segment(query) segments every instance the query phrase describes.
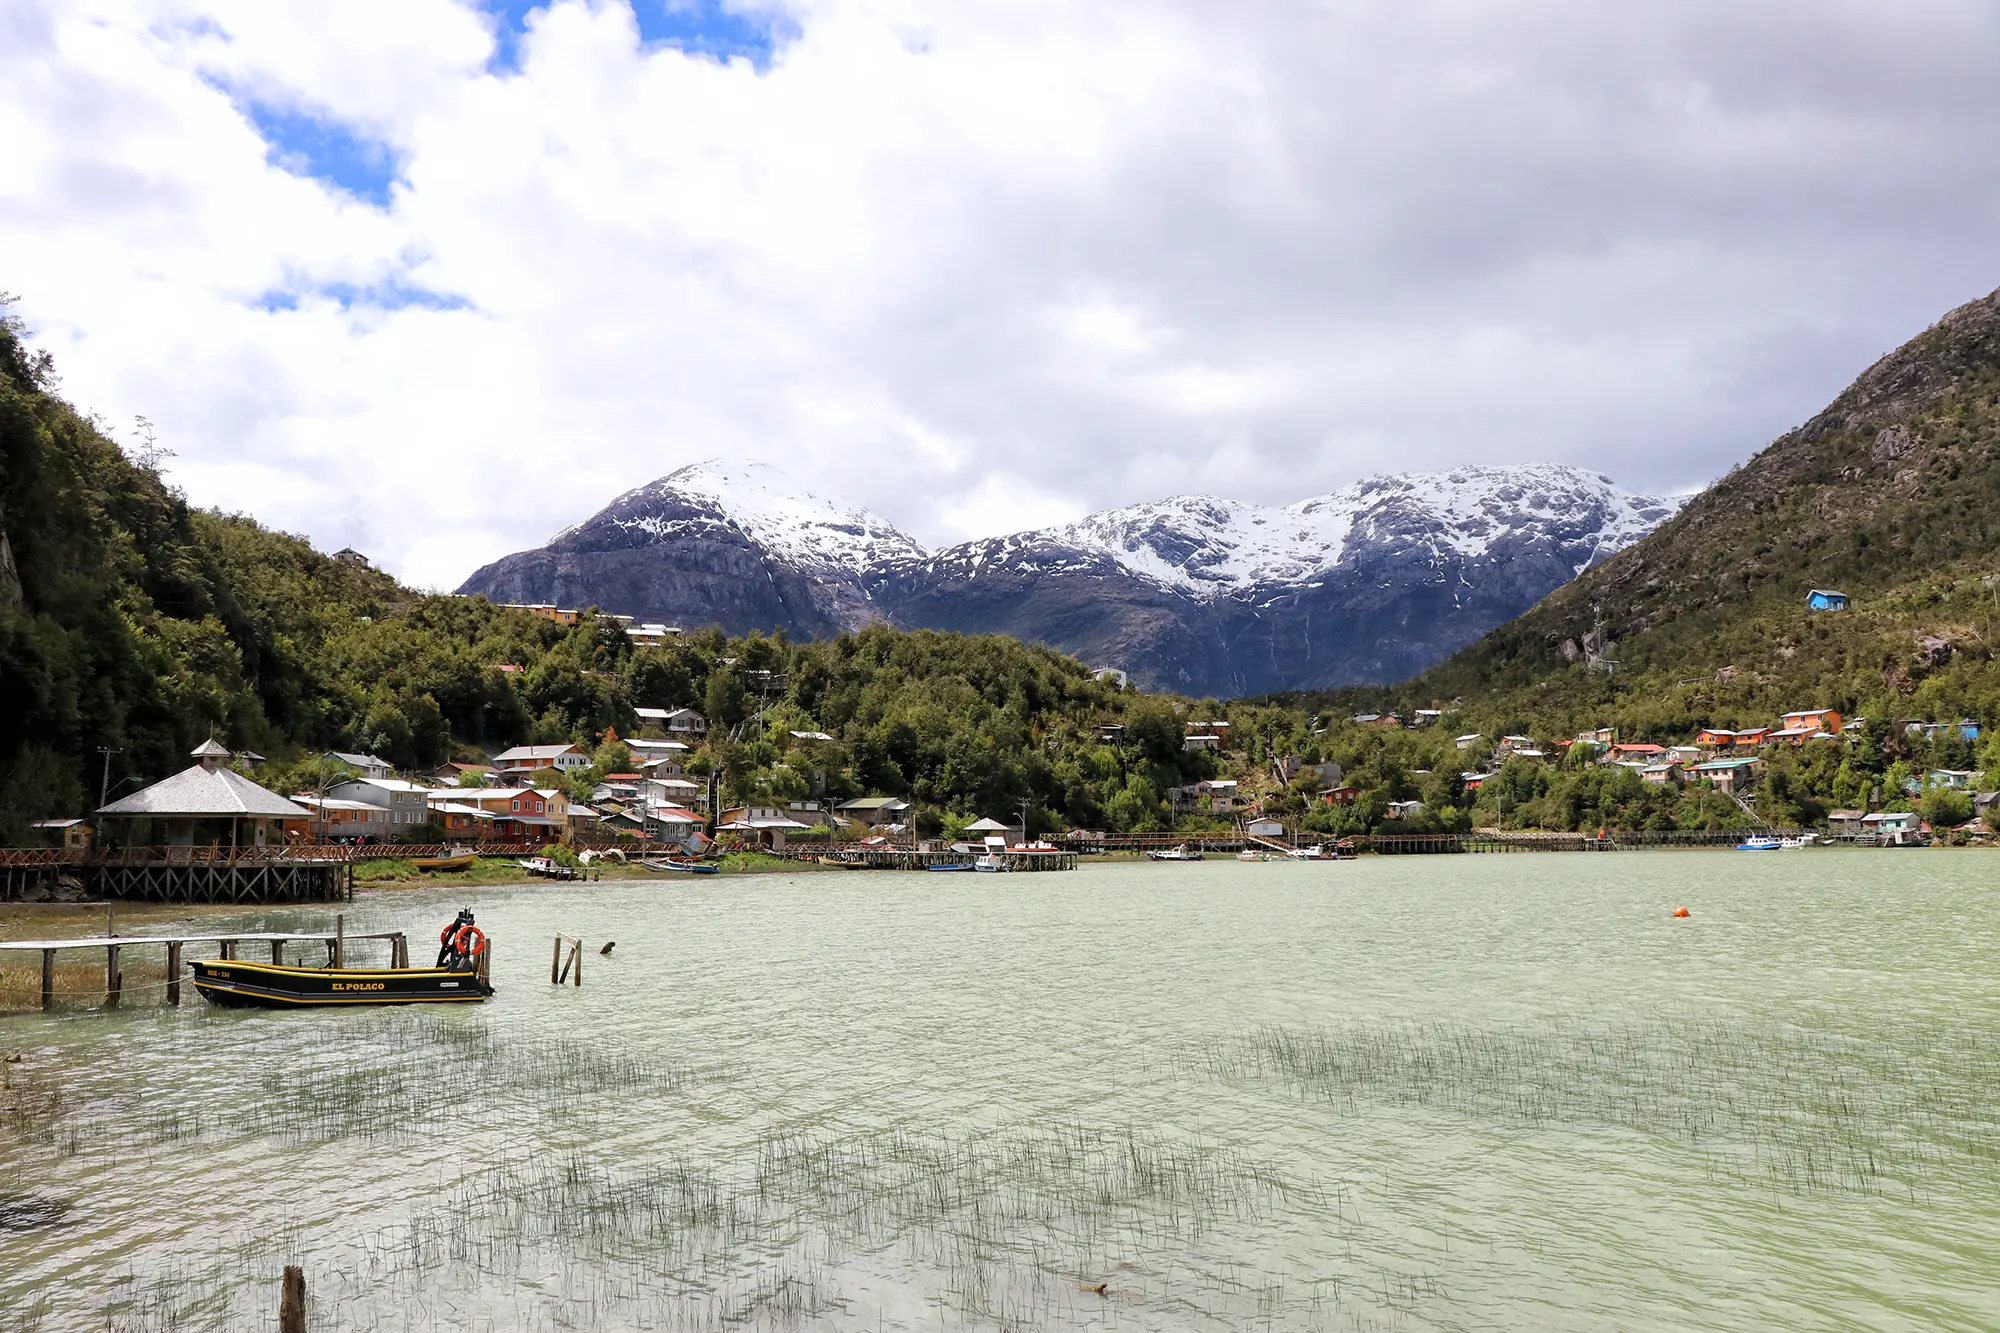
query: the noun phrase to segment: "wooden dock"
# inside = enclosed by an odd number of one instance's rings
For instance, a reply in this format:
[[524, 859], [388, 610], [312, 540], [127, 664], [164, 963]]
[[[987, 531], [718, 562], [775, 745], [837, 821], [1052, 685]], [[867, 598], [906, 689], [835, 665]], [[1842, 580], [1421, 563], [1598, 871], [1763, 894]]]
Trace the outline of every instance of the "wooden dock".
[[[844, 867], [883, 870], [926, 870], [934, 866], [967, 865], [984, 853], [962, 853], [949, 850], [914, 851], [909, 848], [788, 848], [781, 855], [794, 861], [836, 864]], [[1027, 873], [1077, 869], [1077, 852], [1059, 849], [1051, 851], [1011, 851], [999, 854], [1004, 871]]]
[[41, 974], [40, 1001], [42, 1010], [53, 1008], [55, 964], [58, 952], [74, 950], [102, 950], [105, 956], [105, 1007], [118, 1007], [123, 990], [122, 951], [142, 946], [165, 946], [166, 1003], [178, 1006], [187, 945], [218, 945], [220, 959], [237, 959], [243, 946], [268, 945], [270, 962], [282, 965], [285, 945], [296, 943], [325, 945], [328, 967], [345, 967], [346, 946], [355, 941], [388, 941], [391, 947], [391, 968], [409, 967], [408, 939], [403, 931], [350, 935], [340, 928], [333, 933], [265, 932], [239, 932], [224, 934], [120, 935], [52, 940], [0, 941], [0, 953], [40, 953]]
[[353, 858], [337, 848], [320, 855], [317, 849], [269, 848], [226, 849], [177, 847], [124, 849], [103, 854], [79, 849], [0, 849], [0, 901], [28, 899], [66, 879], [80, 885], [86, 899], [170, 903], [256, 905], [305, 904], [351, 900]]

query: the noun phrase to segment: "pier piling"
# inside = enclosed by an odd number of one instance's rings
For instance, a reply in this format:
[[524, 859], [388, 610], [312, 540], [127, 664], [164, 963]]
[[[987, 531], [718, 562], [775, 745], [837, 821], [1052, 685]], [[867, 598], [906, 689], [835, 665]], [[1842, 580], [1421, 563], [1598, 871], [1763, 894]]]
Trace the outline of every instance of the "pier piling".
[[178, 1006], [180, 1002], [180, 976], [182, 968], [182, 956], [183, 944], [178, 940], [168, 943], [166, 997], [169, 1006]]
[[305, 1283], [302, 1267], [288, 1264], [283, 1271], [279, 1317], [279, 1333], [307, 1333]]

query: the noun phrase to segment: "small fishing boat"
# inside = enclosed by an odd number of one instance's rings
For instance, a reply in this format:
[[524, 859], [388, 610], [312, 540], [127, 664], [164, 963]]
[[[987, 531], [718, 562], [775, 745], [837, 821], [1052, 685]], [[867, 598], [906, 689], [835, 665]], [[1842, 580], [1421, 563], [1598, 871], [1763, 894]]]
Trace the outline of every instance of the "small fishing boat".
[[650, 870], [684, 873], [707, 874], [720, 874], [720, 866], [713, 863], [681, 860], [669, 858], [644, 859], [639, 863]]
[[1192, 851], [1184, 844], [1172, 848], [1151, 850], [1147, 852], [1148, 859], [1156, 861], [1170, 861], [1179, 862], [1204, 860], [1203, 854], [1197, 851]]
[[459, 871], [468, 869], [475, 864], [477, 859], [477, 853], [454, 847], [448, 854], [434, 857], [412, 857], [410, 863], [419, 871]]
[[1745, 851], [1781, 850], [1784, 845], [1783, 841], [1776, 837], [1764, 835], [1750, 837], [1738, 845], [1734, 850]]
[[494, 993], [476, 971], [445, 968], [336, 969], [287, 966], [226, 959], [190, 960], [195, 988], [208, 1002], [221, 1006], [281, 1008], [307, 1006], [480, 1002]]
[[584, 873], [581, 869], [562, 865], [549, 857], [536, 857], [518, 861], [518, 865], [532, 876], [562, 880], [580, 879]]
[[979, 872], [1006, 872], [1011, 870], [1011, 866], [1001, 854], [990, 853], [976, 857], [973, 868]]
[[978, 867], [974, 864], [969, 862], [961, 863], [933, 864], [924, 867], [927, 872], [971, 872], [976, 871]]
[[1816, 835], [1808, 833], [1795, 837], [1789, 837], [1781, 840], [1781, 848], [1786, 850], [1816, 845], [1818, 839]]
[[1330, 860], [1334, 858], [1325, 852], [1323, 845], [1312, 845], [1312, 846], [1289, 849], [1286, 853], [1287, 859], [1298, 860]]
[[1259, 852], [1246, 849], [1238, 852], [1236, 859], [1240, 862], [1246, 862], [1259, 863], [1272, 861], [1274, 859], [1269, 853]]

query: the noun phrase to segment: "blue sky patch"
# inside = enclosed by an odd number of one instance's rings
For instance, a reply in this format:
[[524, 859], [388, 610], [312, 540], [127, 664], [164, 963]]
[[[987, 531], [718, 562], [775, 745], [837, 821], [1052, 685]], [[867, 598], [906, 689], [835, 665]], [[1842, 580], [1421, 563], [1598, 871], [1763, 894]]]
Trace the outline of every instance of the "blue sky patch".
[[388, 207], [391, 187], [399, 172], [398, 158], [387, 144], [364, 136], [340, 122], [297, 110], [283, 110], [259, 103], [243, 103], [242, 109], [268, 145], [268, 161], [292, 175], [317, 180], [377, 207]]
[[345, 311], [358, 308], [391, 311], [414, 307], [433, 310], [453, 310], [469, 308], [471, 304], [465, 297], [410, 286], [396, 278], [379, 283], [366, 285], [341, 282], [310, 284], [295, 288], [274, 288], [262, 294], [252, 304], [255, 308], [269, 312], [296, 310], [302, 300], [313, 298], [332, 299]]
[[[760, 72], [767, 70], [776, 49], [796, 36], [796, 26], [779, 14], [743, 11], [721, 0], [628, 0], [636, 19], [642, 43], [648, 48], [671, 47], [724, 62], [734, 58], [747, 58]], [[485, 6], [497, 20], [497, 45], [491, 68], [510, 73], [518, 68], [518, 44], [526, 29], [529, 14], [546, 6], [546, 0], [486, 0]]]

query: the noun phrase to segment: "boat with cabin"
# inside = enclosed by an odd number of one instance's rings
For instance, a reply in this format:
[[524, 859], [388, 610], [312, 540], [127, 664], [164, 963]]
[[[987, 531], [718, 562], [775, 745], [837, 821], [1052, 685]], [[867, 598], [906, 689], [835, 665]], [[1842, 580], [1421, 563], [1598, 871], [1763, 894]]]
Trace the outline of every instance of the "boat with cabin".
[[1186, 843], [1170, 848], [1148, 850], [1147, 855], [1149, 860], [1178, 862], [1193, 861], [1201, 861], [1205, 859], [1201, 852], [1190, 850]]

